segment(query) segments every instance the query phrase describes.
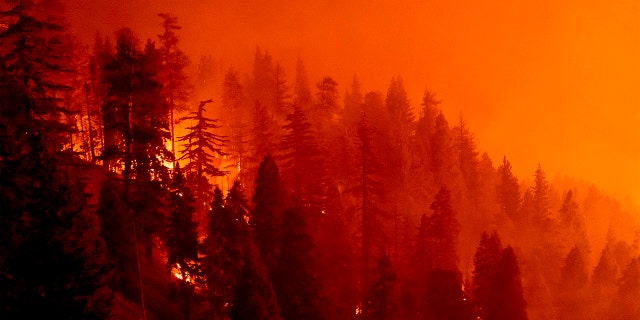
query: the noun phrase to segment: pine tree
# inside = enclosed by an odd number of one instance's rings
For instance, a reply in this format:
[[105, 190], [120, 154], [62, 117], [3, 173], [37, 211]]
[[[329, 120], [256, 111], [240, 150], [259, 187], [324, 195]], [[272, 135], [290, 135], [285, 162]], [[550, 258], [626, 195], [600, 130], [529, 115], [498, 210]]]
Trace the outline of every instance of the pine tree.
[[109, 317], [111, 292], [106, 286], [110, 271], [104, 242], [99, 236], [98, 218], [89, 208], [85, 191], [86, 181], [78, 166], [73, 164], [64, 153], [47, 151], [40, 136], [34, 135], [29, 138], [23, 154], [13, 154], [0, 160], [0, 166], [3, 170], [0, 176], [0, 203], [3, 209], [2, 220], [3, 242], [0, 247], [3, 256], [0, 260], [0, 269], [3, 275], [0, 281], [0, 317], [8, 319], [62, 318], [87, 319], [97, 319]]
[[317, 143], [311, 129], [311, 125], [308, 120], [306, 114], [298, 106], [294, 106], [292, 114], [287, 115], [287, 122], [284, 128], [287, 132], [283, 137], [281, 146], [283, 161], [282, 159], [283, 177], [293, 189], [293, 196], [298, 203], [303, 206], [312, 206], [316, 208], [321, 208], [324, 195], [322, 181], [322, 164]]
[[546, 179], [546, 176], [540, 164], [539, 164], [534, 175], [533, 197], [533, 206], [535, 217], [538, 221], [542, 222], [549, 218], [549, 185]]
[[451, 194], [449, 190], [444, 187], [440, 189], [431, 205], [431, 209], [433, 212], [426, 221], [426, 256], [427, 260], [426, 264], [428, 269], [438, 269], [448, 271], [458, 271], [458, 261], [457, 250], [458, 238], [460, 231], [460, 225], [456, 218], [456, 215], [451, 205]]
[[606, 287], [614, 284], [617, 277], [618, 268], [611, 251], [607, 245], [602, 251], [600, 257], [596, 266], [594, 269], [592, 279], [592, 283], [594, 287], [599, 288]]
[[116, 174], [109, 173], [101, 187], [99, 195], [97, 213], [100, 219], [100, 237], [105, 240], [107, 251], [107, 256], [110, 262], [114, 264], [113, 276], [110, 285], [113, 290], [119, 292], [124, 296], [133, 301], [139, 301], [138, 271], [136, 260], [136, 246], [133, 223], [130, 206], [124, 202], [123, 195], [123, 184]]
[[580, 250], [578, 246], [574, 246], [567, 256], [564, 265], [561, 270], [560, 284], [558, 298], [558, 319], [584, 319], [588, 318], [588, 312], [586, 307], [588, 306], [587, 287], [589, 279], [588, 275], [586, 258], [584, 253]]
[[233, 299], [230, 303], [229, 310], [229, 319], [234, 320], [251, 320], [255, 319], [276, 320], [280, 320], [280, 309], [266, 269], [260, 262], [258, 258], [259, 254], [258, 250], [251, 242], [245, 250], [244, 261], [238, 277]]
[[285, 116], [291, 112], [291, 98], [290, 89], [286, 82], [286, 74], [284, 70], [279, 63], [276, 62], [274, 70], [275, 91], [274, 95], [275, 101], [275, 113], [281, 116]]
[[275, 162], [271, 156], [267, 155], [261, 163], [255, 183], [256, 189], [253, 197], [254, 209], [253, 209], [250, 222], [255, 234], [255, 241], [260, 251], [260, 255], [271, 275], [276, 268], [280, 249], [282, 221], [283, 199], [283, 192], [280, 180], [279, 170]]
[[[431, 169], [433, 153], [432, 138], [435, 134], [436, 120], [437, 115], [441, 112], [439, 106], [441, 101], [437, 99], [435, 93], [426, 89], [421, 104], [422, 108], [420, 116], [416, 122], [414, 149], [414, 178], [418, 181], [422, 181], [433, 182], [433, 173]], [[425, 195], [431, 190], [423, 190]], [[425, 189], [430, 186], [424, 186]]]
[[361, 85], [358, 77], [354, 74], [350, 88], [346, 92], [344, 97], [344, 101], [343, 120], [346, 126], [350, 128], [354, 126], [359, 121], [362, 111], [363, 95], [361, 91]]
[[371, 320], [374, 319], [396, 319], [398, 315], [398, 309], [394, 295], [394, 287], [397, 280], [395, 271], [393, 269], [390, 258], [386, 254], [381, 256], [378, 262], [375, 274], [375, 280], [367, 291], [362, 311], [363, 319]]
[[595, 318], [603, 319], [607, 318], [610, 312], [611, 304], [615, 295], [616, 286], [618, 275], [618, 266], [608, 245], [602, 251], [598, 262], [593, 271], [591, 279], [591, 311]]
[[102, 156], [112, 170], [122, 172], [125, 179], [125, 189], [129, 191], [129, 185], [132, 180], [150, 181], [155, 180], [164, 175], [163, 179], [168, 180], [168, 172], [163, 165], [163, 161], [171, 158], [170, 152], [165, 148], [164, 140], [170, 138], [168, 123], [169, 108], [167, 104], [161, 97], [162, 85], [159, 81], [158, 74], [160, 59], [159, 53], [152, 42], [148, 42], [141, 52], [139, 46], [139, 41], [129, 29], [123, 29], [118, 32], [116, 52], [104, 70], [108, 95], [108, 99], [103, 108], [103, 117], [105, 141], [105, 149]]
[[433, 134], [430, 138], [430, 148], [431, 152], [430, 167], [434, 180], [435, 186], [444, 186], [449, 181], [451, 174], [450, 164], [453, 163], [450, 157], [450, 150], [451, 146], [450, 135], [450, 129], [447, 121], [441, 112], [436, 116]]
[[196, 223], [192, 221], [195, 210], [194, 204], [195, 200], [190, 190], [186, 185], [185, 179], [178, 164], [175, 170], [173, 180], [171, 187], [170, 206], [172, 210], [168, 220], [167, 230], [168, 234], [167, 243], [168, 255], [167, 267], [170, 272], [175, 268], [180, 273], [183, 281], [193, 281], [188, 279], [193, 279], [198, 276], [199, 272], [198, 255], [198, 249], [199, 245], [196, 230]]
[[175, 31], [181, 30], [181, 26], [177, 23], [177, 18], [170, 14], [166, 13], [157, 14], [162, 20], [163, 33], [158, 36], [161, 44], [160, 52], [162, 67], [160, 72], [163, 85], [162, 93], [169, 107], [169, 126], [171, 137], [171, 149], [174, 159], [176, 158], [175, 137], [175, 132], [174, 128], [175, 122], [175, 114], [180, 111], [186, 110], [189, 96], [187, 82], [187, 77], [184, 70], [189, 64], [189, 59], [178, 47], [179, 38]]
[[207, 205], [211, 198], [211, 191], [212, 187], [208, 179], [227, 174], [215, 165], [217, 157], [225, 155], [222, 149], [226, 142], [225, 137], [218, 135], [211, 131], [221, 128], [217, 123], [217, 119], [211, 119], [206, 117], [206, 112], [205, 105], [212, 102], [212, 100], [200, 101], [197, 111], [192, 112], [186, 117], [181, 118], [180, 121], [190, 121], [190, 126], [186, 128], [190, 132], [179, 138], [179, 141], [184, 143], [182, 155], [179, 159], [189, 161], [184, 167], [188, 181], [189, 179], [193, 188], [196, 201], [196, 221], [200, 223], [204, 222], [204, 213], [208, 210]]
[[423, 248], [422, 255], [426, 269], [425, 279], [423, 283], [425, 287], [423, 295], [420, 300], [421, 305], [420, 310], [424, 319], [467, 319], [470, 315], [470, 305], [462, 289], [462, 279], [458, 267], [457, 244], [460, 231], [460, 225], [451, 206], [451, 195], [449, 190], [443, 187], [437, 194], [431, 205], [433, 213], [423, 219], [420, 228], [420, 238], [418, 246]]
[[512, 219], [513, 221], [523, 222], [521, 219], [522, 217], [518, 215], [520, 211], [521, 203], [522, 202], [517, 178], [513, 174], [511, 170], [512, 168], [510, 163], [505, 156], [502, 164], [498, 169], [498, 184], [496, 187], [500, 209], [501, 214]]
[[235, 215], [238, 210], [232, 210], [223, 198], [222, 190], [215, 187], [209, 217], [209, 224], [206, 238], [203, 245], [203, 252], [205, 256], [203, 263], [204, 273], [208, 291], [208, 298], [212, 314], [217, 318], [227, 316], [228, 308], [235, 296], [235, 291], [244, 263], [245, 256], [244, 247], [248, 232], [244, 219]]
[[457, 155], [456, 163], [464, 181], [466, 189], [472, 196], [476, 195], [478, 183], [477, 179], [478, 161], [478, 154], [473, 136], [466, 124], [461, 114], [460, 116], [459, 123], [453, 130], [455, 132], [454, 139], [454, 143]]
[[559, 211], [559, 219], [560, 224], [563, 229], [561, 240], [568, 246], [575, 244], [577, 244], [583, 254], [589, 254], [590, 250], [585, 224], [584, 215], [579, 211], [579, 207], [573, 195], [573, 191], [569, 190], [564, 198], [562, 207]]
[[238, 177], [243, 177], [242, 166], [245, 165], [245, 161], [247, 156], [245, 132], [246, 121], [248, 112], [243, 105], [244, 97], [243, 88], [240, 82], [238, 74], [235, 69], [231, 68], [225, 74], [223, 85], [222, 101], [223, 115], [222, 121], [229, 129], [228, 133], [229, 137], [229, 152], [227, 152], [232, 159], [231, 167], [236, 170]]
[[401, 78], [392, 78], [391, 83], [387, 91], [385, 102], [389, 118], [388, 133], [389, 146], [386, 155], [386, 161], [391, 164], [388, 168], [388, 177], [394, 177], [384, 182], [389, 185], [391, 193], [390, 198], [394, 200], [391, 207], [393, 218], [393, 237], [394, 253], [396, 257], [396, 261], [404, 259], [399, 257], [400, 229], [406, 226], [401, 226], [408, 218], [408, 205], [410, 202], [407, 189], [412, 166], [411, 142], [414, 132], [414, 116], [411, 110], [410, 102], [408, 98]]
[[524, 320], [528, 319], [527, 312], [527, 304], [523, 296], [523, 292], [518, 261], [512, 248], [509, 246], [503, 250], [489, 297], [486, 318], [488, 320]]
[[193, 306], [195, 302], [195, 284], [201, 282], [201, 271], [198, 253], [199, 249], [199, 244], [196, 231], [196, 224], [192, 221], [195, 210], [195, 200], [190, 189], [186, 186], [186, 182], [178, 164], [176, 164], [173, 180], [171, 185], [170, 206], [172, 210], [168, 219], [167, 232], [167, 256], [168, 260], [166, 266], [169, 272], [179, 272], [180, 276], [176, 281], [178, 298], [184, 318], [190, 320]]
[[72, 131], [72, 127], [67, 120], [74, 113], [67, 98], [72, 92], [71, 82], [76, 72], [73, 67], [74, 51], [72, 39], [66, 28], [66, 22], [61, 11], [61, 4], [55, 0], [38, 2], [23, 0], [14, 5], [10, 2], [10, 10], [0, 12], [0, 22], [5, 28], [0, 29], [0, 96], [0, 121], [7, 135], [7, 139], [2, 144], [11, 152], [19, 153], [22, 145], [27, 144], [28, 135], [38, 134], [45, 143], [46, 147], [56, 150], [71, 148], [69, 137]]
[[435, 269], [428, 272], [426, 276], [424, 301], [421, 312], [422, 314], [422, 319], [434, 320], [439, 319], [471, 320], [473, 315], [471, 307], [465, 293], [462, 289], [462, 284], [460, 272], [439, 269]]
[[640, 316], [640, 257], [636, 257], [625, 267], [619, 280], [618, 281], [618, 286], [616, 295], [612, 303], [610, 319], [638, 319]]
[[316, 99], [314, 108], [310, 111], [313, 125], [317, 127], [319, 132], [324, 132], [324, 130], [332, 120], [333, 116], [339, 111], [338, 100], [337, 82], [333, 78], [326, 76], [321, 81], [316, 84]]
[[294, 89], [294, 98], [293, 103], [299, 106], [304, 109], [310, 107], [312, 103], [312, 98], [311, 91], [307, 74], [306, 69], [302, 60], [300, 57], [298, 57], [296, 67], [296, 77]]
[[358, 125], [356, 133], [357, 157], [357, 176], [353, 178], [356, 182], [353, 191], [359, 199], [359, 208], [361, 215], [361, 226], [362, 242], [361, 246], [362, 254], [362, 261], [361, 288], [363, 292], [369, 287], [370, 265], [372, 247], [380, 245], [384, 236], [380, 226], [380, 222], [382, 214], [382, 208], [380, 205], [382, 191], [380, 184], [380, 167], [377, 161], [377, 150], [375, 150], [375, 130], [371, 125], [366, 111], [361, 114], [361, 119]]
[[317, 254], [314, 244], [309, 234], [304, 212], [299, 207], [285, 210], [283, 216], [282, 232], [279, 247], [278, 263], [272, 279], [274, 288], [281, 306], [283, 319], [324, 319], [321, 305], [321, 285], [313, 271], [313, 265], [316, 261], [312, 257]]
[[474, 264], [472, 288], [474, 304], [476, 308], [476, 313], [479, 317], [484, 319], [489, 302], [492, 287], [503, 251], [500, 239], [496, 231], [489, 235], [483, 231], [480, 243], [474, 256]]
[[250, 101], [256, 101], [266, 108], [269, 113], [273, 115], [281, 114], [278, 109], [279, 103], [277, 93], [278, 95], [278, 81], [272, 56], [270, 55], [268, 51], [262, 52], [259, 47], [255, 50], [252, 77], [249, 89]]

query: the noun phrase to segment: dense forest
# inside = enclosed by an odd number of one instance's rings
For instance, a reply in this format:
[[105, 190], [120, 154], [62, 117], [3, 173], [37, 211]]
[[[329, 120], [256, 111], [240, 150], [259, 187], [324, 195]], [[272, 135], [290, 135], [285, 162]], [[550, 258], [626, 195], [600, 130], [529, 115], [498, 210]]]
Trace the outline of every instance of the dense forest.
[[252, 71], [217, 64], [212, 56], [188, 57], [180, 48], [180, 23], [173, 14], [158, 13], [158, 38], [140, 40], [134, 30], [123, 28], [110, 35], [97, 34], [92, 47], [75, 40], [58, 1], [2, 1], [0, 22], [0, 319], [489, 319], [640, 319], [640, 214], [604, 194], [596, 186], [568, 179], [549, 181], [541, 164], [527, 177], [515, 177], [507, 155], [495, 161], [480, 151], [463, 115], [446, 120], [437, 94], [427, 89], [419, 105], [409, 101], [401, 76], [391, 78], [385, 91], [363, 91], [356, 75], [351, 84], [339, 84], [330, 76], [309, 80], [301, 56], [292, 77], [264, 47], [255, 50]]

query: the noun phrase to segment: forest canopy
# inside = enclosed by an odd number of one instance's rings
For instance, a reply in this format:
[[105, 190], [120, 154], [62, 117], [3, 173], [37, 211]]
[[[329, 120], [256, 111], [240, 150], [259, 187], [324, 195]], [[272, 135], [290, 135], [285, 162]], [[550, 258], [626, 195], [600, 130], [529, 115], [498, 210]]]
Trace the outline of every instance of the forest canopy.
[[311, 79], [306, 70], [303, 56], [285, 63], [266, 48], [256, 47], [248, 70], [222, 64], [212, 56], [190, 57], [181, 48], [181, 18], [169, 13], [157, 14], [157, 38], [141, 39], [135, 29], [121, 28], [108, 35], [97, 33], [92, 46], [81, 45], [70, 28], [60, 1], [3, 1], [0, 28], [0, 318], [169, 319], [565, 319], [583, 318], [628, 319], [640, 317], [640, 224], [638, 210], [626, 207], [594, 186], [572, 179], [550, 181], [541, 162], [524, 177], [515, 176], [509, 155], [494, 160], [482, 150], [463, 113], [454, 119], [445, 117], [446, 102], [428, 88], [419, 103], [410, 100], [402, 76], [391, 77], [386, 88], [365, 91], [358, 76], [343, 84], [330, 75]]

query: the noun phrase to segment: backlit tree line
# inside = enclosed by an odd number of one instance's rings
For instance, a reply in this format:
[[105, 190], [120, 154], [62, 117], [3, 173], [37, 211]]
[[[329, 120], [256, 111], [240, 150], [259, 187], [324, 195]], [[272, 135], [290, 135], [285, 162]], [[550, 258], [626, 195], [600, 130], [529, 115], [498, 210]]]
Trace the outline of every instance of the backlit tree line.
[[487, 154], [480, 152], [462, 114], [451, 126], [435, 93], [426, 89], [417, 114], [400, 77], [392, 77], [386, 92], [363, 90], [357, 77], [343, 89], [330, 75], [311, 81], [300, 57], [291, 80], [282, 66], [266, 51], [257, 47], [250, 71], [229, 68], [217, 77], [212, 57], [201, 57], [191, 78], [186, 71], [191, 61], [179, 48], [180, 25], [175, 15], [158, 14], [159, 37], [142, 42], [131, 29], [123, 28], [108, 37], [97, 34], [92, 48], [81, 46], [69, 31], [59, 0], [2, 1], [0, 26], [0, 318], [42, 318], [333, 319], [640, 319], [640, 228], [629, 212], [593, 187], [571, 186], [562, 191], [548, 180], [540, 164], [526, 179], [517, 179], [506, 156], [495, 166]]

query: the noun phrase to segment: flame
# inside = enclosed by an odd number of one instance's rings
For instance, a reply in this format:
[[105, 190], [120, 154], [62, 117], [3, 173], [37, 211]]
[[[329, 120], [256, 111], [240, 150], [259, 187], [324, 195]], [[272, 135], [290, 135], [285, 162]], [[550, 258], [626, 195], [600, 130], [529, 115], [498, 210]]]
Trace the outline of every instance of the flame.
[[179, 263], [176, 263], [176, 267], [173, 267], [171, 271], [172, 275], [177, 279], [186, 281], [188, 283], [192, 283], [192, 278], [187, 272], [186, 275], [183, 280], [183, 276], [181, 272], [181, 267]]
[[357, 307], [356, 305], [355, 311], [355, 315], [359, 315], [362, 314], [362, 310], [360, 305], [358, 305]]

